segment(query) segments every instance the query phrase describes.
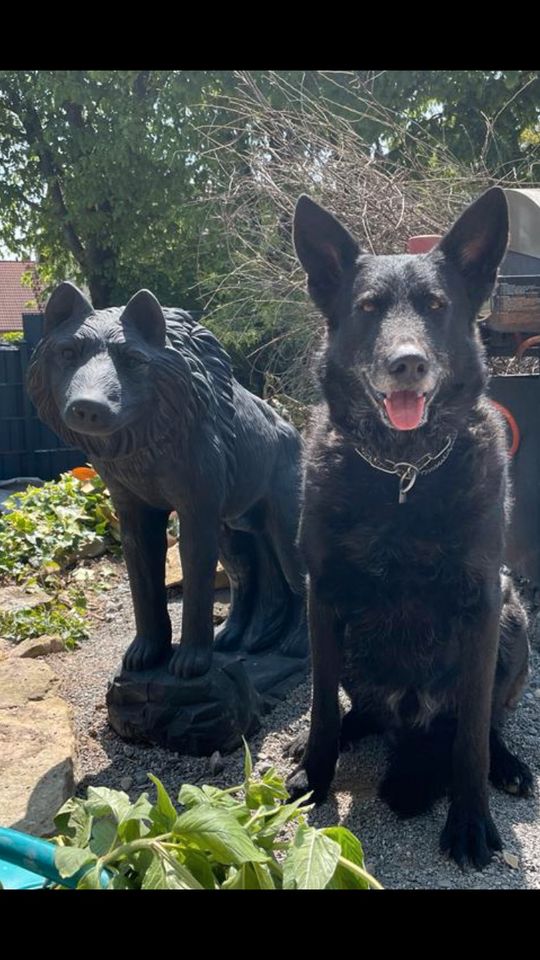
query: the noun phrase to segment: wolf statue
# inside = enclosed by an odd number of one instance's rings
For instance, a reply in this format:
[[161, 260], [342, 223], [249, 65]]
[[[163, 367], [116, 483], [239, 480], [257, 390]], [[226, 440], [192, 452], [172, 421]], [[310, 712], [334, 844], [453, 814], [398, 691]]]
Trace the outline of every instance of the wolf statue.
[[[304, 609], [304, 572], [295, 543], [299, 515], [301, 476], [301, 441], [297, 431], [267, 404], [240, 385], [233, 376], [230, 359], [213, 334], [180, 309], [162, 308], [151, 292], [141, 289], [124, 307], [96, 310], [75, 286], [65, 281], [54, 291], [46, 307], [44, 336], [31, 359], [27, 381], [28, 391], [41, 419], [70, 445], [82, 448], [108, 487], [119, 519], [135, 614], [136, 634], [123, 657], [125, 671], [145, 671], [167, 663], [171, 675], [184, 680], [204, 676], [211, 666], [214, 647], [213, 612], [214, 576], [219, 556], [231, 582], [231, 612], [215, 643], [217, 650], [256, 653], [279, 647], [280, 654], [303, 658], [308, 654]], [[165, 585], [166, 532], [169, 515], [174, 509], [180, 517], [180, 551], [184, 578], [181, 644], [173, 648]]]

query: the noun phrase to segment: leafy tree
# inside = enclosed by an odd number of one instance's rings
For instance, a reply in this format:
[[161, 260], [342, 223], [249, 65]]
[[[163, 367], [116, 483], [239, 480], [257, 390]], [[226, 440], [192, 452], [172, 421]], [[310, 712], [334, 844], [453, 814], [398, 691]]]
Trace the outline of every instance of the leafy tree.
[[131, 71], [0, 71], [0, 241], [17, 254], [38, 250], [45, 280], [51, 283], [68, 276], [87, 283], [96, 308], [125, 301], [139, 286], [150, 286], [162, 300], [190, 306], [188, 290], [194, 285], [197, 259], [204, 229], [202, 202], [209, 189], [210, 167], [197, 159], [201, 151], [200, 135], [189, 121], [195, 104], [211, 121], [211, 98], [221, 90], [222, 77], [201, 72]]
[[423, 147], [426, 160], [435, 145], [443, 146], [458, 164], [467, 165], [472, 171], [481, 169], [493, 177], [535, 181], [540, 178], [540, 71], [437, 70], [433, 71], [360, 71], [343, 74], [320, 74], [321, 94], [334, 101], [337, 110], [341, 110], [361, 128], [364, 139], [389, 159], [410, 163], [415, 149]]

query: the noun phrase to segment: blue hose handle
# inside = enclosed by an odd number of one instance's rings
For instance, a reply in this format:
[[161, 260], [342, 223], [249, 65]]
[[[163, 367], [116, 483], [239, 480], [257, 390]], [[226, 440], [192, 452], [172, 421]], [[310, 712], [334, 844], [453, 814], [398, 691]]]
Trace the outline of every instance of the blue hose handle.
[[[48, 880], [66, 887], [75, 888], [80, 880], [89, 870], [93, 868], [93, 864], [84, 865], [75, 875], [68, 877], [61, 877], [56, 867], [54, 856], [58, 847], [51, 842], [8, 828], [0, 828], [0, 860], [25, 869]], [[100, 880], [102, 888], [108, 888], [110, 879], [110, 875], [106, 870], [102, 870]]]

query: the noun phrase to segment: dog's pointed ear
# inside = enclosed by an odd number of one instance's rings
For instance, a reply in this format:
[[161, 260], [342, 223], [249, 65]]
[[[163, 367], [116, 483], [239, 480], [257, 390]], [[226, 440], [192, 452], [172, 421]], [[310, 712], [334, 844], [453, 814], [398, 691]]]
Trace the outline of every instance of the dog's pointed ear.
[[460, 272], [466, 284], [471, 301], [477, 309], [490, 293], [496, 278], [497, 269], [505, 253], [508, 241], [509, 226], [508, 207], [504, 191], [498, 187], [493, 187], [485, 192], [464, 211], [440, 242], [437, 248]]
[[141, 289], [129, 301], [124, 310], [121, 317], [121, 323], [131, 325], [136, 328], [145, 341], [155, 347], [164, 347], [166, 340], [166, 328], [165, 319], [161, 305], [155, 296], [148, 289]]
[[69, 319], [78, 319], [82, 320], [94, 312], [92, 305], [80, 290], [69, 281], [65, 281], [55, 288], [49, 299], [45, 309], [44, 334], [47, 335], [59, 325]]
[[344, 274], [352, 269], [361, 249], [349, 233], [332, 214], [305, 195], [301, 195], [297, 202], [294, 215], [293, 232], [294, 246], [299, 260], [308, 276], [308, 289], [313, 301], [327, 314], [341, 285]]

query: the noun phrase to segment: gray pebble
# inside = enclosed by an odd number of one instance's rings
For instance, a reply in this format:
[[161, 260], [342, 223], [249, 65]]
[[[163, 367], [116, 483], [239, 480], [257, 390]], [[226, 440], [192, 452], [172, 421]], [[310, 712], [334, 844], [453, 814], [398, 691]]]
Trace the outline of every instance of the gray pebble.
[[224, 770], [224, 762], [222, 757], [219, 751], [215, 751], [211, 756], [209, 762], [209, 766], [211, 775], [215, 776], [220, 773]]

